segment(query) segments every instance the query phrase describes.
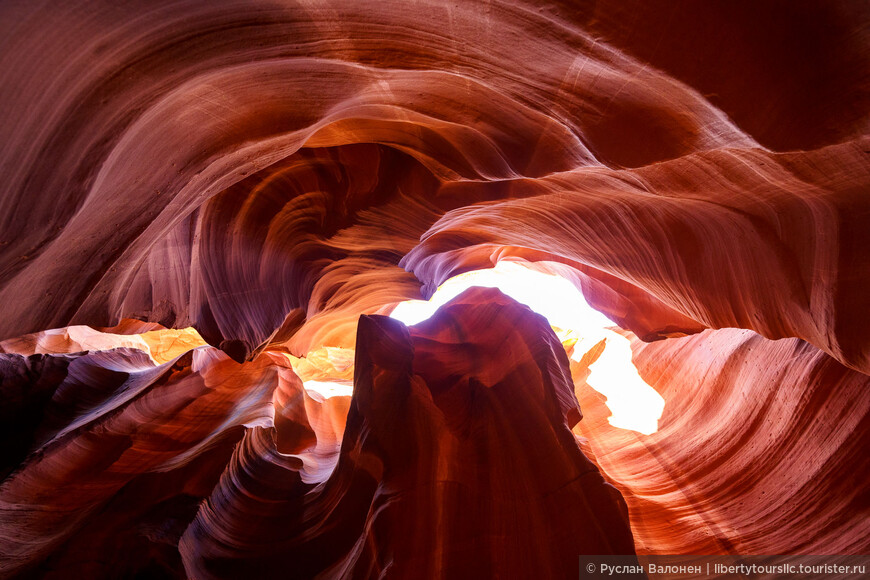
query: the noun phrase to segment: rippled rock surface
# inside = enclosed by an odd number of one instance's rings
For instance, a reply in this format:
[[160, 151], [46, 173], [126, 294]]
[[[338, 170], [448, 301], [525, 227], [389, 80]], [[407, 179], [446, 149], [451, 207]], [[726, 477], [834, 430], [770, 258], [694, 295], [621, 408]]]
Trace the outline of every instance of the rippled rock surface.
[[[299, 577], [425, 577], [564, 576], [576, 570], [578, 554], [634, 553], [625, 500], [580, 450], [571, 429], [581, 418], [564, 349], [544, 318], [492, 289], [472, 289], [445, 306], [433, 320], [411, 329], [385, 316], [362, 317], [357, 335], [355, 390], [348, 409], [341, 397], [312, 400], [282, 355], [265, 355], [241, 366], [216, 349], [203, 347], [170, 364], [150, 365], [142, 352], [126, 348], [80, 355], [4, 355], [4, 396], [9, 402], [26, 380], [30, 398], [41, 397], [43, 405], [23, 426], [39, 426], [28, 442], [20, 430], [5, 436], [31, 450], [0, 486], [0, 526], [17, 534], [2, 540], [5, 570], [98, 577], [149, 572], [210, 578], [280, 575], [290, 560]], [[16, 412], [35, 406], [26, 397]]]
[[[459, 565], [483, 574], [558, 575], [582, 546], [653, 553], [867, 553], [867, 382], [870, 371], [870, 88], [870, 15], [862, 3], [811, 1], [784, 8], [768, 3], [462, 1], [163, 1], [131, 3], [91, 0], [56, 3], [5, 2], [0, 8], [0, 377], [0, 570], [2, 575], [113, 577], [136, 574], [204, 577], [240, 574], [251, 564], [286, 575], [293, 550], [300, 575], [368, 577], [425, 563], [428, 573], [454, 576]], [[593, 351], [569, 370], [586, 419], [577, 424], [576, 402], [559, 382], [564, 352], [535, 321], [498, 327], [504, 300], [481, 292], [454, 304], [454, 328], [441, 319], [407, 330], [381, 317], [402, 300], [425, 297], [453, 274], [491, 266], [501, 260], [525, 261], [569, 279], [631, 338], [637, 369], [667, 400], [659, 432], [644, 437], [608, 426], [603, 401], [584, 382]], [[599, 493], [597, 472], [564, 434], [572, 428], [585, 454], [626, 499], [635, 544], [626, 544], [617, 496], [598, 502], [607, 513], [578, 512], [577, 496]], [[501, 506], [529, 505], [534, 497], [556, 498], [504, 520], [487, 514], [483, 477]], [[496, 328], [512, 340], [469, 360], [446, 347], [459, 331], [462, 344], [490, 345]], [[355, 396], [317, 394], [303, 383], [318, 376], [356, 383]], [[524, 401], [528, 416], [504, 404], [502, 388]], [[419, 536], [395, 532], [415, 517], [427, 531]], [[492, 460], [496, 450], [511, 454], [515, 476]], [[530, 456], [520, 426], [548, 453]], [[462, 528], [448, 515], [466, 510], [479, 518]], [[559, 515], [577, 519], [549, 529], [541, 523]], [[495, 523], [518, 545], [496, 542]], [[527, 393], [514, 384], [520, 374], [536, 387]], [[344, 361], [356, 346], [356, 368]], [[395, 394], [382, 402], [378, 385]], [[594, 534], [587, 522], [608, 522]]]

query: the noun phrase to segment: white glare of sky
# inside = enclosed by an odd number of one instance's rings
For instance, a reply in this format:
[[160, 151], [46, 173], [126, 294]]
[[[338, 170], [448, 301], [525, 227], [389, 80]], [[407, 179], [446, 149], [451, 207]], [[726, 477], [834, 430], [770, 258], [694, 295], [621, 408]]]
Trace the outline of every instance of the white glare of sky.
[[570, 282], [562, 277], [535, 271], [515, 262], [500, 261], [495, 268], [464, 273], [448, 280], [441, 285], [429, 301], [411, 300], [398, 304], [390, 316], [408, 325], [414, 325], [432, 316], [438, 308], [471, 286], [497, 287], [502, 292], [547, 318], [562, 340], [569, 336], [578, 338], [572, 358], [579, 361], [583, 354], [603, 338], [607, 341], [605, 350], [590, 368], [591, 373], [587, 380], [589, 386], [604, 395], [612, 415], [609, 419], [611, 425], [649, 435], [655, 432], [664, 407], [664, 399], [639, 376], [632, 362], [629, 339], [606, 328], [616, 325], [605, 316], [588, 305], [579, 290]]

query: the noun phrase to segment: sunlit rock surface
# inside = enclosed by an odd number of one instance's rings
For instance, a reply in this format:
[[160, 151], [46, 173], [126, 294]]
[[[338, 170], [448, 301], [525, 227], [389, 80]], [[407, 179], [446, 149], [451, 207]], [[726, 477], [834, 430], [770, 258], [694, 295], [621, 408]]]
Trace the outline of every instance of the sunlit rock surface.
[[[321, 542], [292, 563], [301, 576], [368, 577], [417, 563], [453, 578], [458, 561], [485, 575], [525, 553], [538, 566], [532, 578], [571, 569], [581, 549], [534, 520], [555, 512], [576, 516], [573, 496], [540, 508], [505, 495], [498, 505], [524, 506], [506, 526], [528, 543], [514, 550], [435, 516], [465, 506], [466, 497], [436, 496], [443, 473], [480, 485], [476, 454], [498, 446], [521, 459], [530, 453], [511, 425], [555, 425], [541, 440], [555, 450], [547, 462], [522, 464], [528, 498], [587, 468], [561, 430], [573, 427], [579, 445], [626, 498], [638, 552], [773, 553], [867, 553], [867, 380], [870, 369], [870, 112], [868, 11], [862, 2], [804, 2], [786, 9], [769, 3], [436, 1], [406, 2], [160, 1], [134, 4], [91, 0], [59, 3], [4, 2], [0, 8], [0, 305], [0, 457], [0, 576], [29, 572], [38, 577], [233, 576], [252, 563], [286, 574], [291, 561], [273, 551]], [[658, 431], [648, 436], [610, 426], [602, 398], [585, 384], [601, 347], [584, 344], [569, 366], [585, 419], [576, 424], [564, 389], [553, 389], [564, 420], [528, 403], [529, 416], [491, 403], [466, 418], [488, 426], [465, 447], [444, 450], [442, 466], [420, 429], [448, 433], [431, 405], [467, 409], [450, 398], [463, 375], [483, 394], [513, 369], [514, 342], [472, 363], [437, 345], [451, 333], [434, 320], [408, 332], [379, 317], [403, 300], [425, 298], [450, 276], [506, 259], [536, 263], [569, 279], [630, 338], [639, 375], [666, 399]], [[563, 358], [548, 332], [521, 323], [509, 333], [535, 353], [548, 348], [545, 376]], [[403, 389], [391, 404], [419, 415], [384, 417], [372, 403], [380, 383]], [[379, 376], [401, 352], [422, 383]], [[419, 445], [418, 471], [380, 472], [412, 445]], [[479, 318], [478, 324], [456, 323], [468, 344], [487, 343], [493, 330]], [[426, 522], [428, 537], [393, 533], [411, 516]], [[578, 521], [571, 538], [600, 540]], [[485, 292], [463, 307], [486, 312]], [[456, 538], [417, 546], [448, 528]], [[414, 498], [445, 506], [416, 512]], [[479, 559], [456, 553], [458, 537]]]
[[[721, 70], [699, 90], [691, 85], [699, 65], [670, 77], [675, 45], [705, 42], [699, 34], [680, 41], [659, 29], [654, 52], [600, 42], [598, 34], [640, 41], [638, 16], [620, 24], [618, 8], [538, 8], [512, 3], [318, 3], [308, 6], [248, 3], [167, 3], [138, 8], [91, 2], [57, 7], [9, 5], [4, 20], [4, 162], [2, 300], [6, 307], [0, 330], [4, 338], [80, 323], [110, 327], [123, 317], [141, 317], [173, 327], [194, 326], [205, 339], [242, 359], [287, 322], [298, 355], [325, 341], [351, 346], [355, 316], [417, 292], [411, 272], [431, 289], [451, 273], [486, 259], [486, 247], [520, 246], [581, 264], [594, 301], [644, 338], [725, 325], [751, 328], [770, 338], [799, 336], [856, 369], [869, 369], [867, 336], [853, 312], [869, 309], [863, 246], [867, 211], [866, 87], [858, 82], [867, 62], [866, 31], [849, 9], [820, 3], [812, 11], [837, 26], [812, 28], [812, 42], [840, 49], [803, 61], [749, 34], [760, 46], [741, 60], [716, 63]], [[844, 88], [838, 92], [816, 89], [812, 96], [830, 131], [793, 121], [794, 140], [767, 135], [765, 108], [730, 117], [703, 96], [741, 74], [782, 64], [763, 90], [797, 109], [809, 98], [802, 90], [814, 73]], [[711, 11], [694, 19], [739, 32], [744, 13]], [[805, 28], [767, 14], [777, 34], [791, 39]], [[791, 73], [801, 90], [786, 91], [780, 84]], [[440, 34], [431, 34], [432, 22], [446, 23]], [[689, 17], [670, 26], [695, 28]], [[629, 305], [643, 305], [642, 320]]]
[[99, 330], [84, 326], [75, 326], [50, 330], [0, 342], [0, 352], [29, 356], [35, 354], [63, 354], [90, 351], [108, 350], [125, 347], [146, 352], [157, 365], [173, 360], [191, 350], [206, 344], [196, 331], [190, 328], [177, 330], [164, 328], [158, 324], [149, 324], [134, 320], [124, 320], [115, 328]]
[[430, 321], [410, 329], [387, 317], [362, 317], [357, 337], [355, 389], [337, 465], [329, 477], [311, 477], [311, 452], [281, 456], [266, 430], [249, 431], [221, 480], [180, 542], [187, 572], [201, 578], [245, 577], [251, 569], [262, 575], [279, 574], [291, 560], [300, 576], [426, 578], [479, 577], [567, 577], [576, 571], [579, 553], [632, 553], [634, 549], [623, 499], [580, 451], [570, 429], [580, 418], [564, 350], [544, 319], [495, 290], [475, 288], [454, 300]]
[[825, 554], [864, 553], [868, 543], [866, 481], [870, 473], [865, 450], [870, 431], [870, 377], [848, 368], [799, 339], [766, 340], [752, 331], [729, 329], [647, 344], [632, 336], [633, 359], [641, 375], [662, 394], [667, 402], [657, 433], [645, 436], [613, 427], [605, 420], [610, 413], [599, 395], [576, 376], [583, 366], [572, 363], [577, 395], [585, 415], [574, 431], [587, 440], [583, 447], [624, 494], [630, 508], [636, 545], [640, 553]]
[[267, 357], [241, 366], [213, 347], [203, 347], [162, 365], [156, 365], [145, 352], [127, 348], [71, 355], [2, 355], [4, 428], [11, 424], [15, 429], [4, 429], [4, 480], [0, 486], [0, 526], [5, 531], [0, 542], [3, 573], [20, 572], [43, 562], [43, 572], [86, 577], [129, 573], [179, 560], [175, 543], [186, 525], [183, 518], [194, 514], [198, 500], [214, 486], [244, 428], [273, 423], [272, 400], [278, 373]]

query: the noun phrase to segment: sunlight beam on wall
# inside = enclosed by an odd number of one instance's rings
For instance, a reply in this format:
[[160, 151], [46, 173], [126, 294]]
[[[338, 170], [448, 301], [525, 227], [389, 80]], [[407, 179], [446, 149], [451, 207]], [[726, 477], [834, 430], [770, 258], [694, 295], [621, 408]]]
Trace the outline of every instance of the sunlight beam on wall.
[[664, 407], [664, 399], [640, 377], [632, 362], [630, 344], [628, 339], [608, 328], [616, 325], [602, 314], [589, 306], [578, 289], [565, 278], [536, 271], [514, 262], [500, 261], [495, 268], [464, 273], [450, 279], [440, 286], [429, 301], [413, 300], [398, 304], [390, 316], [408, 325], [414, 325], [432, 316], [438, 308], [471, 286], [495, 287], [545, 317], [563, 341], [571, 335], [581, 339], [576, 345], [571, 359], [579, 361], [584, 353], [601, 339], [605, 339], [605, 349], [596, 362], [589, 367], [591, 373], [586, 382], [591, 387], [606, 397], [606, 403], [612, 414], [608, 421], [615, 427], [631, 430], [647, 435], [655, 432]]

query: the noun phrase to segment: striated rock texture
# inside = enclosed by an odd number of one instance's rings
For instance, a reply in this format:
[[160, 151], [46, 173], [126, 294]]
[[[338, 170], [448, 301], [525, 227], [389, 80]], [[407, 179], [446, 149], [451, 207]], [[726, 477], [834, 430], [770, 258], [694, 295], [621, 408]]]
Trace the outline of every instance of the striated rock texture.
[[[361, 318], [356, 353], [355, 391], [349, 410], [340, 397], [315, 402], [304, 390], [283, 356], [265, 355], [243, 366], [207, 346], [171, 364], [148, 365], [144, 353], [126, 348], [81, 355], [2, 355], [30, 384], [29, 398], [42, 397], [41, 416], [34, 412], [20, 427], [38, 426], [28, 442], [20, 429], [5, 435], [6, 441], [25, 442], [30, 455], [5, 458], [4, 464], [21, 462], [0, 487], [0, 527], [16, 533], [0, 540], [4, 573], [27, 571], [48, 577], [94, 577], [156, 573], [205, 578], [281, 575], [290, 561], [298, 577], [533, 577], [566, 577], [576, 570], [578, 554], [634, 553], [625, 501], [581, 452], [571, 431], [581, 416], [573, 391], [567, 356], [544, 318], [492, 289], [471, 289], [450, 303], [434, 319], [410, 330], [399, 322], [379, 316]], [[4, 368], [4, 399], [14, 404], [13, 371]], [[11, 410], [18, 412], [33, 406], [27, 399]]]
[[187, 572], [197, 578], [245, 577], [252, 571], [263, 577], [282, 573], [291, 561], [296, 575], [351, 578], [566, 577], [576, 572], [578, 554], [634, 553], [624, 500], [580, 451], [570, 429], [580, 418], [563, 348], [543, 318], [492, 289], [472, 289], [450, 303], [431, 321], [409, 330], [398, 321], [378, 316], [361, 318], [357, 338], [355, 389], [336, 467], [327, 479], [311, 474], [311, 454], [280, 455], [266, 430], [249, 431], [221, 480], [182, 539], [180, 547]]
[[585, 415], [574, 431], [588, 440], [584, 448], [622, 492], [628, 503], [638, 553], [697, 554], [858, 554], [867, 552], [869, 507], [866, 482], [870, 474], [866, 445], [870, 432], [870, 377], [846, 367], [799, 339], [768, 340], [748, 330], [705, 331], [695, 336], [645, 344], [633, 337], [634, 363], [645, 380], [668, 401], [657, 432], [647, 437], [608, 425], [609, 413], [600, 395], [584, 384], [581, 365], [572, 362], [577, 395]]
[[200, 501], [215, 484], [245, 426], [272, 425], [272, 398], [278, 374], [266, 358], [240, 366], [220, 351], [206, 346], [166, 364], [155, 365], [143, 351], [125, 348], [72, 355], [0, 355], [3, 372], [3, 481], [0, 485], [0, 568], [5, 576], [40, 566], [39, 575], [62, 578], [122, 576], [166, 568], [180, 570], [177, 541]]
[[672, 2], [646, 3], [636, 12], [621, 3], [529, 6], [513, 2], [317, 2], [309, 4], [244, 2], [158, 2], [139, 7], [97, 2], [59, 6], [5, 4], [0, 74], [5, 192], [0, 202], [0, 300], [5, 306], [0, 339], [75, 324], [112, 326], [122, 318], [141, 318], [175, 327], [194, 326], [206, 340], [242, 361], [279, 330], [297, 356], [321, 345], [352, 346], [356, 316], [417, 295], [418, 279], [427, 293], [452, 273], [490, 263], [489, 253], [506, 247], [545, 252], [576, 265], [591, 301], [645, 339], [720, 327], [748, 327], [769, 338], [800, 337], [856, 370], [870, 371], [870, 341], [859, 313], [868, 311], [866, 225], [870, 211], [868, 157], [867, 17], [862, 3], [809, 3], [782, 20], [775, 10], [681, 8]]
[[[214, 576], [274, 572], [335, 577], [407, 576], [415, 565], [437, 575], [560, 576], [586, 547], [630, 552], [615, 498], [565, 434], [572, 427], [590, 458], [626, 498], [637, 552], [866, 553], [870, 546], [867, 458], [870, 328], [870, 15], [866, 3], [840, 1], [699, 3], [667, 0], [559, 1], [160, 0], [144, 3], [75, 0], [62, 3], [5, 2], [0, 5], [0, 378], [0, 573], [55, 577]], [[603, 402], [583, 381], [595, 349], [571, 370], [585, 421], [564, 386], [564, 354], [538, 319], [489, 293], [471, 293], [440, 318], [408, 331], [380, 317], [401, 300], [429, 296], [444, 279], [506, 258], [564, 275], [632, 338], [638, 370], [667, 400], [659, 432], [645, 437], [609, 427]], [[305, 388], [306, 379], [352, 380], [354, 400]], [[598, 492], [611, 499], [593, 504], [610, 514], [585, 512], [577, 497]], [[480, 356], [455, 352], [451, 342], [480, 346]], [[476, 515], [464, 528], [449, 518], [457, 510]], [[357, 346], [355, 370], [344, 359]], [[426, 531], [406, 533], [412, 519]]]

